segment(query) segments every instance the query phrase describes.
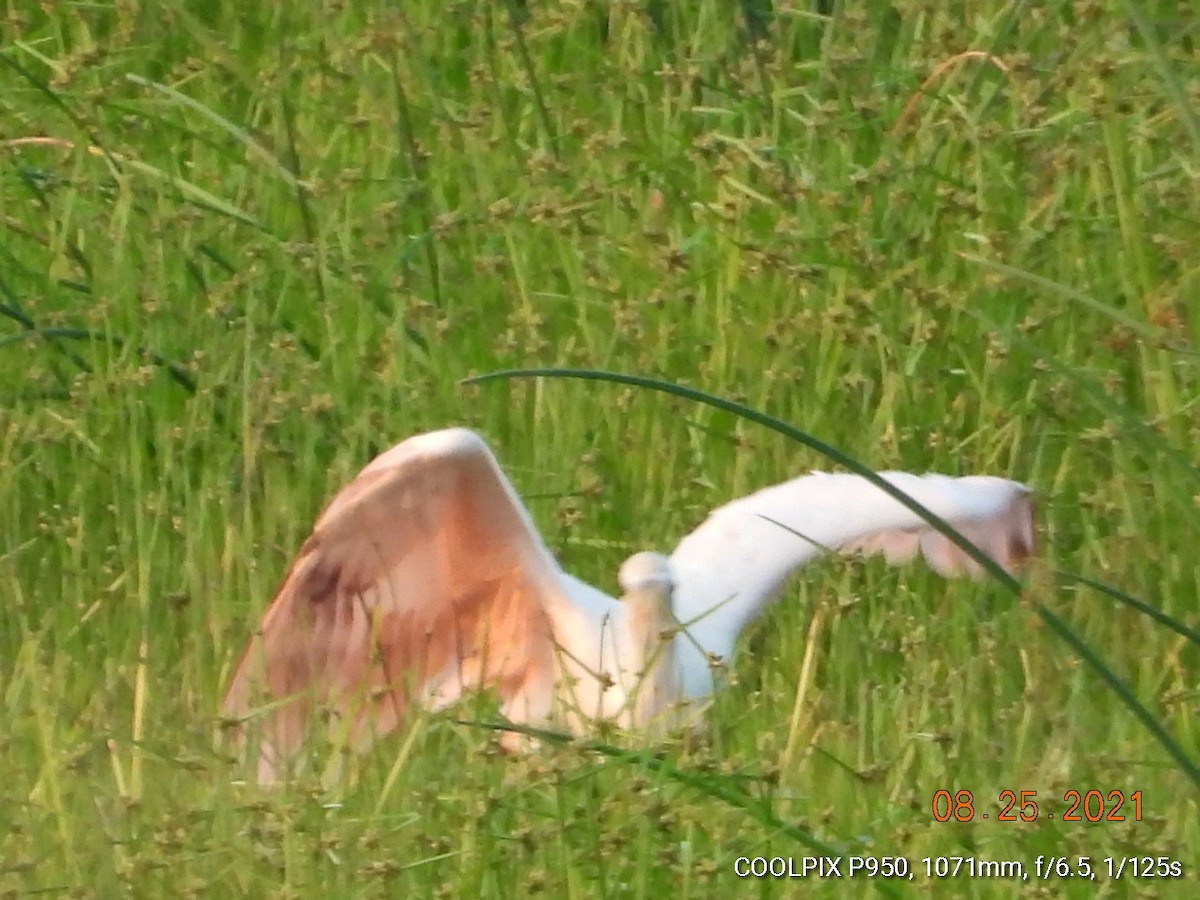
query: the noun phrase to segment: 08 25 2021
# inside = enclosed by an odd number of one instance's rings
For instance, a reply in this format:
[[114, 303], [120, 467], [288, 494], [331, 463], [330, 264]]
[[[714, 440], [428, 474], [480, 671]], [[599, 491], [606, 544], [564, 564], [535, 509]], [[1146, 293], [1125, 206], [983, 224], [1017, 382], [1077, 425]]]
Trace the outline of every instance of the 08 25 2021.
[[1143, 817], [1143, 791], [1137, 790], [1127, 793], [1121, 790], [1070, 789], [1053, 796], [1042, 794], [1040, 799], [1037, 791], [1005, 789], [998, 792], [994, 807], [985, 808], [985, 801], [977, 800], [974, 792], [964, 789], [954, 791], [939, 789], [934, 791], [931, 802], [933, 818], [939, 822], [970, 822], [979, 819], [1003, 822], [1035, 822], [1040, 818], [1074, 822], [1141, 822]]

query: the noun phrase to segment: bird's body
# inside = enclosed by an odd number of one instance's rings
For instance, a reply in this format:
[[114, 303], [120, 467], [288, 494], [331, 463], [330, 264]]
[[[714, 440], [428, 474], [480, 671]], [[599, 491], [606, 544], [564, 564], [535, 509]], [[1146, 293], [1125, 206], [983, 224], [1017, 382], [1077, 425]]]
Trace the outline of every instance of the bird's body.
[[666, 730], [679, 722], [673, 714], [681, 701], [676, 643], [679, 626], [673, 610], [674, 580], [669, 560], [657, 553], [641, 552], [629, 558], [621, 567], [618, 578], [623, 591], [622, 604], [617, 620], [619, 628], [617, 665], [626, 705], [620, 717], [624, 719], [623, 726], [652, 734]]
[[[826, 550], [882, 551], [891, 563], [911, 558], [919, 548], [942, 574], [977, 573], [979, 564], [903, 504], [859, 475], [812, 474], [758, 492], [717, 509], [667, 557], [638, 553], [621, 568], [622, 602], [563, 571], [553, 558], [483, 439], [467, 429], [449, 429], [410, 438], [373, 460], [323, 511], [245, 652], [224, 698], [227, 717], [259, 723], [259, 780], [269, 782], [302, 746], [320, 708], [330, 728], [357, 747], [397, 726], [411, 705], [439, 709], [480, 688], [494, 689], [509, 721], [587, 733], [598, 719], [650, 735], [693, 720], [698, 704], [713, 688], [713, 662], [728, 662], [740, 630], [779, 593], [790, 572]], [[1032, 508], [1028, 488], [1006, 479], [886, 473], [882, 477], [955, 527], [1001, 565], [1009, 568], [1033, 551]]]

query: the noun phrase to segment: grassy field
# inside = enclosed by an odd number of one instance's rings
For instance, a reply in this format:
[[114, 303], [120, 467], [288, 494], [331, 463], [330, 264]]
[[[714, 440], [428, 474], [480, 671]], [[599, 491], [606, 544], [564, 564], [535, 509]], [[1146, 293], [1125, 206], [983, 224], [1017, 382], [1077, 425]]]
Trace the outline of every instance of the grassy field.
[[[0, 822], [0, 896], [501, 897], [958, 896], [1195, 897], [1199, 839], [1200, 651], [1195, 642], [1073, 576], [1128, 593], [1181, 622], [1199, 626], [1200, 428], [1200, 28], [1189, 4], [1164, 1], [827, 3], [611, 2], [236, 3], [229, 0], [0, 5]], [[873, 467], [1010, 475], [1038, 491], [1043, 551], [1018, 599], [997, 583], [944, 582], [924, 568], [830, 559], [810, 567], [744, 640], [732, 684], [716, 698], [708, 743], [629, 758], [569, 745], [524, 758], [499, 756], [491, 731], [430, 716], [351, 765], [341, 783], [255, 791], [221, 735], [217, 704], [235, 658], [324, 500], [374, 453], [413, 433], [460, 422], [486, 434], [566, 566], [611, 591], [619, 561], [638, 548], [668, 549], [716, 504], [829, 461], [761, 426], [663, 393], [561, 378], [460, 385], [467, 376], [529, 366], [583, 367], [653, 376], [737, 400], [804, 429]], [[738, 857], [904, 856], [913, 880], [739, 879]], [[1141, 792], [1141, 821], [1062, 822], [1068, 790]], [[936, 856], [1023, 864], [1028, 883], [989, 868], [947, 879], [925, 874]], [[1110, 876], [1108, 862], [1136, 856], [1178, 860], [1183, 877]], [[1089, 857], [1098, 879], [1033, 877], [1038, 857]], [[997, 822], [1002, 790], [1037, 791], [1038, 821]], [[974, 792], [974, 822], [936, 821], [934, 792]], [[1188, 759], [1180, 761], [1114, 689], [1114, 676]], [[1100, 672], [1052, 627], [1055, 615], [1104, 663]], [[489, 719], [486, 700], [460, 715]]]

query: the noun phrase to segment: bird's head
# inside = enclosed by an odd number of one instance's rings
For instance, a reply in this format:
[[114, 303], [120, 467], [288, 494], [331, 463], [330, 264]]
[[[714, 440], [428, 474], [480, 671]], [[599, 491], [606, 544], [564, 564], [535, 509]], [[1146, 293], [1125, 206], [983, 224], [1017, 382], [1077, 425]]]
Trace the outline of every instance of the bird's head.
[[623, 563], [618, 574], [618, 580], [622, 590], [628, 593], [644, 590], [649, 588], [670, 591], [674, 583], [668, 558], [660, 553], [645, 551], [634, 554]]

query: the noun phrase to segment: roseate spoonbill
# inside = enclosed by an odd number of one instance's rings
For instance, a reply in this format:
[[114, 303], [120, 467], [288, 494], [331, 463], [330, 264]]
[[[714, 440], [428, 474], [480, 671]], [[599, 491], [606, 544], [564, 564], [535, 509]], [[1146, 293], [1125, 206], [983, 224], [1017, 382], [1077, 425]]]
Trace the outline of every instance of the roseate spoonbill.
[[[493, 689], [509, 721], [585, 734], [598, 719], [652, 735], [695, 719], [701, 701], [714, 687], [714, 669], [730, 660], [740, 630], [779, 594], [789, 573], [826, 551], [882, 552], [890, 563], [906, 562], [920, 550], [934, 569], [944, 575], [982, 573], [978, 563], [901, 502], [859, 475], [814, 473], [770, 487], [717, 508], [667, 556], [638, 552], [620, 568], [623, 602], [561, 570], [483, 438], [464, 428], [452, 428], [409, 438], [380, 455], [336, 495], [318, 519], [237, 666], [223, 703], [226, 716], [256, 729], [259, 782], [272, 782], [302, 746], [318, 712], [356, 748], [397, 727], [409, 707], [444, 708], [472, 689]], [[951, 525], [1000, 565], [1010, 570], [1034, 551], [1032, 492], [1017, 482], [989, 476], [951, 477], [890, 472], [881, 477]]]

